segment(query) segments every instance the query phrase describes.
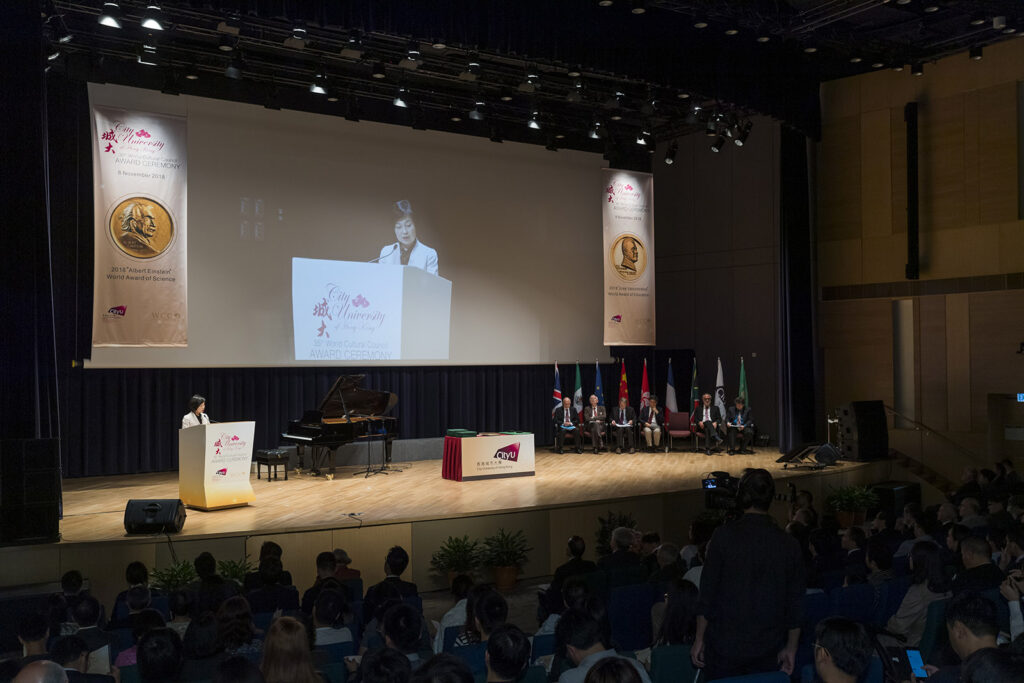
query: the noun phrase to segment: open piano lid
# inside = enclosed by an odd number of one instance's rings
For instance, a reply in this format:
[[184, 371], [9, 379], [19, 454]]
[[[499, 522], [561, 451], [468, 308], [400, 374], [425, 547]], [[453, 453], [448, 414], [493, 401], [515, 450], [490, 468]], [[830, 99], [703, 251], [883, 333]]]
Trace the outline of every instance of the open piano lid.
[[320, 404], [319, 409], [323, 418], [332, 418], [345, 417], [347, 408], [348, 416], [377, 416], [382, 415], [392, 408], [397, 402], [397, 395], [390, 392], [365, 389], [361, 386], [365, 374], [339, 376]]

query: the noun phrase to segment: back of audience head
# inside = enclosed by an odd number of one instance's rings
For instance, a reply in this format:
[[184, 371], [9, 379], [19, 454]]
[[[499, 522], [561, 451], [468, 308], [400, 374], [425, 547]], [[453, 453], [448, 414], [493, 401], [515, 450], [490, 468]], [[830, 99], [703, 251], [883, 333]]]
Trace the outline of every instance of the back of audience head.
[[634, 665], [628, 659], [617, 657], [610, 657], [599, 660], [587, 672], [584, 683], [641, 683], [642, 679]]
[[913, 515], [913, 520], [916, 536], [926, 536], [933, 537], [938, 527], [937, 519], [934, 513], [929, 511], [919, 511]]
[[133, 561], [126, 566], [125, 575], [126, 582], [129, 587], [136, 586], [143, 586], [148, 584], [148, 571], [146, 565], [140, 561]]
[[740, 508], [745, 511], [750, 510], [761, 512], [766, 512], [770, 509], [771, 503], [774, 499], [776, 490], [774, 481], [771, 475], [767, 470], [759, 468], [749, 468], [741, 476], [738, 487], [738, 499]]
[[84, 580], [82, 574], [77, 570], [69, 570], [62, 575], [61, 580], [61, 584], [62, 592], [68, 596], [76, 596], [82, 591]]
[[1018, 654], [1006, 648], [984, 648], [976, 652], [967, 659], [962, 666], [960, 681], [964, 683], [1014, 683], [1024, 680], [1024, 655]]
[[882, 508], [884, 509], [879, 510], [872, 521], [871, 528], [876, 533], [888, 529], [893, 529], [895, 522], [894, 516], [891, 510]]
[[473, 586], [473, 580], [468, 574], [459, 574], [452, 579], [451, 590], [451, 594], [458, 600], [467, 598], [469, 592]]
[[960, 544], [963, 540], [971, 536], [971, 532], [970, 528], [958, 523], [950, 525], [945, 539], [943, 539], [947, 548], [951, 551], [956, 552], [959, 550]]
[[157, 610], [150, 608], [146, 608], [136, 614], [132, 615], [132, 629], [134, 640], [138, 643], [147, 632], [157, 629], [164, 628], [166, 624], [162, 614]]
[[885, 543], [877, 539], [869, 539], [865, 546], [865, 562], [868, 567], [878, 571], [886, 571], [892, 569], [893, 559], [893, 553]]
[[137, 649], [137, 664], [139, 675], [143, 683], [175, 683], [178, 679], [183, 659], [183, 650], [181, 641], [177, 633], [170, 629], [164, 628], [159, 628], [149, 631], [142, 636]]
[[360, 670], [362, 683], [408, 683], [411, 673], [411, 663], [406, 655], [393, 648], [387, 647], [369, 651], [364, 654], [360, 663]]
[[665, 610], [659, 631], [655, 637], [655, 642], [660, 644], [673, 645], [691, 643], [695, 637], [698, 608], [699, 592], [697, 586], [688, 580], [677, 579], [672, 582], [666, 596]]
[[208, 579], [216, 576], [216, 561], [213, 555], [208, 552], [202, 552], [194, 559], [193, 563], [197, 576], [201, 579]]
[[627, 551], [632, 547], [634, 540], [634, 531], [627, 527], [617, 527], [612, 532], [610, 540], [610, 546], [613, 552], [623, 552]]
[[87, 628], [97, 625], [100, 614], [100, 606], [98, 601], [94, 596], [86, 595], [72, 608], [72, 616], [75, 623], [81, 628]]
[[867, 538], [863, 529], [858, 526], [852, 526], [844, 532], [843, 539], [843, 548], [847, 550], [864, 549]]
[[649, 554], [658, 548], [661, 544], [661, 538], [659, 533], [655, 532], [646, 532], [641, 535], [641, 546], [645, 554]]
[[385, 561], [385, 569], [388, 574], [396, 576], [400, 576], [405, 570], [409, 563], [409, 556], [406, 550], [400, 546], [394, 546], [388, 552]]
[[598, 619], [586, 611], [582, 610], [568, 610], [559, 620], [556, 626], [555, 637], [556, 641], [565, 647], [567, 656], [576, 666], [585, 656], [586, 652], [596, 647], [603, 649], [607, 648], [609, 644], [605, 639], [606, 635]]
[[927, 541], [918, 541], [912, 547], [909, 561], [912, 572], [912, 583], [917, 584], [925, 584], [930, 591], [936, 593], [941, 593], [946, 591], [948, 587], [948, 581], [946, 576], [938, 547]]
[[388, 609], [383, 618], [382, 630], [387, 646], [398, 650], [404, 654], [410, 654], [416, 651], [423, 628], [422, 616], [413, 606], [403, 603], [398, 603]]
[[213, 683], [264, 683], [264, 678], [259, 668], [254, 662], [243, 656], [232, 656], [221, 662], [217, 667]]
[[567, 546], [568, 553], [572, 558], [581, 559], [585, 553], [586, 549], [586, 545], [585, 541], [581, 536], [573, 535], [568, 539]]
[[37, 612], [30, 611], [23, 614], [19, 619], [17, 629], [17, 636], [19, 640], [23, 645], [28, 646], [29, 644], [42, 642], [44, 646], [49, 634], [49, 625], [45, 616]]
[[192, 619], [184, 635], [183, 642], [184, 656], [188, 659], [204, 659], [217, 654], [223, 650], [223, 644], [219, 637], [219, 623], [217, 617], [211, 612], [207, 611]]
[[479, 597], [474, 608], [474, 618], [482, 639], [486, 639], [489, 633], [497, 626], [506, 622], [508, 615], [508, 604], [504, 597], [495, 590], [491, 589]]
[[273, 621], [267, 632], [264, 643], [261, 664], [261, 671], [267, 683], [319, 683], [321, 680], [313, 664], [309, 639], [305, 626], [295, 618], [284, 616]]
[[414, 671], [410, 679], [410, 683], [474, 683], [473, 674], [468, 665], [464, 660], [454, 655], [446, 653], [440, 653], [431, 657]]
[[674, 544], [666, 542], [660, 545], [657, 550], [656, 555], [657, 562], [660, 567], [669, 567], [678, 563], [680, 556], [680, 548]]
[[873, 653], [871, 641], [865, 629], [861, 624], [842, 617], [830, 617], [820, 621], [816, 628], [814, 657], [816, 669], [823, 678], [828, 670], [833, 667], [844, 674], [859, 680], [867, 670]]
[[42, 660], [29, 663], [21, 669], [16, 677], [14, 678], [12, 683], [67, 683], [68, 678], [63, 668], [57, 663], [52, 661]]
[[169, 609], [172, 618], [188, 616], [192, 610], [194, 602], [190, 591], [178, 590], [171, 593], [169, 597]]
[[89, 652], [88, 644], [81, 638], [74, 635], [66, 635], [56, 639], [50, 649], [50, 658], [65, 668], [70, 668], [83, 673], [86, 672]]
[[995, 646], [999, 630], [999, 624], [996, 605], [990, 600], [974, 592], [967, 592], [956, 596], [948, 603], [945, 616], [950, 645], [962, 660], [982, 646]]
[[562, 596], [565, 607], [571, 609], [580, 609], [584, 608], [586, 601], [590, 594], [589, 587], [584, 579], [577, 577], [571, 577], [564, 582], [562, 586]]
[[314, 605], [313, 615], [316, 627], [339, 627], [348, 609], [348, 604], [343, 592], [332, 588], [326, 588], [318, 595]]
[[323, 579], [330, 578], [334, 576], [337, 566], [337, 561], [333, 552], [325, 551], [318, 554], [316, 558], [315, 563], [318, 578]]
[[488, 671], [493, 673], [496, 680], [507, 681], [515, 681], [525, 669], [529, 663], [531, 650], [531, 645], [527, 636], [516, 626], [509, 624], [503, 624], [496, 627], [487, 642], [486, 655], [486, 662]]
[[268, 556], [260, 561], [258, 571], [262, 583], [267, 586], [272, 586], [280, 583], [283, 572], [283, 567], [280, 558], [273, 556]]
[[981, 538], [976, 536], [969, 536], [960, 541], [960, 550], [964, 565], [970, 567], [986, 564], [991, 561], [991, 548], [987, 540]]
[[1015, 524], [1008, 529], [1006, 533], [1006, 542], [1004, 545], [1009, 548], [1013, 544], [1011, 550], [1015, 555], [1024, 552], [1024, 525], [1019, 524]]
[[332, 551], [335, 556], [338, 567], [346, 567], [352, 563], [352, 560], [347, 551], [341, 548], [336, 548]]
[[814, 523], [814, 518], [812, 513], [806, 508], [801, 508], [796, 510], [793, 516], [793, 522], [797, 522], [809, 529], [813, 527]]
[[234, 596], [224, 601], [217, 613], [218, 631], [218, 636], [221, 643], [228, 650], [236, 649], [250, 642], [255, 634], [255, 628], [252, 621], [252, 615], [248, 601], [242, 596]]
[[125, 602], [130, 612], [134, 613], [139, 612], [149, 607], [152, 601], [151, 591], [146, 585], [134, 585], [127, 591], [126, 595]]
[[272, 557], [280, 560], [283, 554], [283, 550], [281, 546], [275, 542], [271, 541], [265, 541], [261, 546], [259, 556], [259, 561], [261, 562], [266, 559]]

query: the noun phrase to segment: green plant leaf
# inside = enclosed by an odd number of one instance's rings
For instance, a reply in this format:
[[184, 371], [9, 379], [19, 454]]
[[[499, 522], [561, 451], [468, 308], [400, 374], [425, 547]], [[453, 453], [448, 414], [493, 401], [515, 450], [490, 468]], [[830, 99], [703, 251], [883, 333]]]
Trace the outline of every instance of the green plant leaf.
[[479, 541], [469, 539], [468, 535], [461, 537], [455, 537], [449, 536], [443, 544], [432, 554], [430, 563], [433, 570], [440, 574], [446, 574], [451, 571], [460, 574], [470, 574], [482, 564], [482, 551]]
[[517, 530], [512, 533], [506, 532], [504, 528], [500, 528], [496, 533], [483, 539], [483, 555], [484, 563], [491, 567], [504, 567], [513, 566], [520, 568], [528, 561], [528, 553], [534, 549], [528, 545], [523, 529]]

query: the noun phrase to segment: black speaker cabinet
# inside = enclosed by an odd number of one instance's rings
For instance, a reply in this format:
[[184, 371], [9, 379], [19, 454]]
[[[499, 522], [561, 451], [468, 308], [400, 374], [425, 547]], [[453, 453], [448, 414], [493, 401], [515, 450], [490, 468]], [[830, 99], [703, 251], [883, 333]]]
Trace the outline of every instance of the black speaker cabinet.
[[895, 518], [901, 517], [904, 506], [909, 503], [921, 504], [921, 487], [919, 483], [913, 482], [889, 481], [877, 484], [871, 488], [879, 499], [879, 509], [884, 509], [892, 512]]
[[0, 545], [56, 542], [59, 538], [60, 478], [59, 445], [58, 439], [0, 439]]
[[848, 461], [865, 461], [885, 458], [889, 454], [887, 422], [883, 401], [859, 401], [841, 405], [838, 410], [838, 414], [842, 448], [841, 458]]
[[184, 503], [179, 499], [130, 499], [126, 506], [124, 520], [125, 531], [130, 534], [178, 533], [185, 523], [186, 513]]
[[841, 457], [838, 449], [830, 443], [824, 443], [815, 450], [815, 460], [817, 464], [824, 466], [829, 466], [834, 465]]

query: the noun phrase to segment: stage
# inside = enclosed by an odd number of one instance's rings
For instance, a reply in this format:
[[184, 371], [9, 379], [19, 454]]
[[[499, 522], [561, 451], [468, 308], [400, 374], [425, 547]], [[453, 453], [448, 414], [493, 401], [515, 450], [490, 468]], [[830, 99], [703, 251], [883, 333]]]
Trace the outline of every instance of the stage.
[[[778, 492], [785, 495], [787, 480], [813, 492], [819, 511], [830, 488], [900, 478], [892, 461], [845, 463], [819, 471], [783, 468], [774, 449], [760, 449], [752, 455], [706, 454], [689, 452], [617, 454], [556, 454], [543, 447], [536, 455], [536, 476], [463, 482], [442, 480], [440, 459], [396, 463], [404, 471], [365, 478], [357, 466], [339, 467], [333, 479], [289, 472], [289, 481], [250, 478], [257, 498], [246, 507], [207, 512], [190, 509], [182, 532], [170, 536], [126, 536], [122, 522], [126, 500], [134, 498], [177, 498], [177, 472], [65, 480], [60, 543], [0, 549], [2, 586], [25, 584], [33, 566], [58, 579], [60, 571], [78, 567], [87, 573], [100, 595], [119, 587], [122, 566], [136, 557], [151, 566], [163, 566], [209, 549], [219, 559], [257, 558], [260, 543], [271, 537], [285, 548], [285, 566], [291, 568], [301, 589], [311, 582], [313, 558], [321, 551], [344, 546], [369, 582], [383, 577], [381, 563], [386, 548], [398, 542], [411, 551], [410, 577], [423, 587], [439, 587], [444, 581], [429, 570], [430, 555], [448, 535], [482, 537], [500, 528], [523, 528], [533, 549], [523, 576], [544, 576], [563, 561], [565, 539], [576, 532], [592, 543], [599, 517], [612, 511], [632, 514], [642, 529], [659, 531], [664, 539], [685, 545], [688, 524], [703, 508], [702, 476], [715, 469], [738, 475], [747, 467], [764, 467], [780, 480]], [[116, 568], [115, 577], [99, 575], [111, 563]], [[774, 513], [785, 516], [786, 504], [780, 500]]]

